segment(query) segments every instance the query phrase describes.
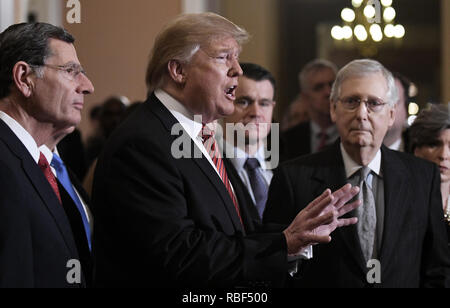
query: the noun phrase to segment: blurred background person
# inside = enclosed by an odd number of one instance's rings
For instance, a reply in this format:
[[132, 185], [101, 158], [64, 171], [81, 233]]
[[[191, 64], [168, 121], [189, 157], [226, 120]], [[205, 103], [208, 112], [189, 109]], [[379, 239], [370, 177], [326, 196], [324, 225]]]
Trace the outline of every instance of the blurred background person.
[[125, 112], [128, 103], [128, 99], [118, 96], [114, 96], [109, 98], [104, 102], [102, 104], [97, 114], [99, 127], [93, 136], [89, 137], [87, 141], [86, 148], [86, 155], [87, 165], [90, 167], [95, 159], [96, 159], [101, 152], [103, 148], [106, 141], [117, 126], [121, 120]]
[[291, 159], [303, 155], [317, 152], [321, 150], [326, 146], [331, 144], [338, 138], [338, 132], [330, 117], [330, 98], [331, 88], [336, 77], [337, 69], [336, 65], [324, 59], [315, 59], [307, 64], [302, 70], [299, 75], [300, 91], [300, 100], [307, 108], [310, 121], [301, 123], [285, 132], [282, 136], [282, 154], [283, 160]]
[[398, 95], [398, 101], [396, 102], [395, 113], [395, 121], [393, 125], [389, 129], [385, 137], [383, 142], [389, 149], [403, 152], [408, 149], [407, 142], [407, 133], [405, 133], [405, 129], [407, 125], [408, 109], [409, 102], [410, 98], [410, 90], [411, 82], [404, 76], [396, 72], [392, 72], [395, 79], [395, 84], [397, 89]]
[[429, 109], [426, 109], [421, 112], [411, 127], [409, 133], [412, 152], [417, 156], [433, 162], [439, 166], [441, 181], [442, 204], [449, 237], [450, 237], [450, 150], [450, 114], [448, 106], [438, 105], [431, 105]]
[[284, 132], [298, 125], [298, 124], [306, 122], [310, 120], [307, 106], [301, 98], [300, 93], [295, 99], [295, 100], [290, 103], [282, 119], [280, 124], [280, 128], [281, 132]]
[[[264, 145], [270, 132], [273, 111], [276, 104], [274, 100], [275, 90], [275, 79], [269, 71], [259, 65], [251, 63], [240, 63], [243, 75], [239, 77], [239, 85], [236, 91], [235, 109], [233, 113], [222, 120], [224, 139], [221, 147], [224, 151], [224, 161], [229, 179], [235, 191], [241, 210], [243, 222], [247, 233], [251, 233], [260, 225], [267, 198], [268, 190], [273, 174], [270, 162], [266, 160], [268, 154]], [[238, 133], [245, 134], [245, 144], [239, 144]], [[234, 130], [227, 131], [227, 125], [235, 126]], [[243, 124], [242, 128], [234, 125]], [[226, 156], [230, 153], [231, 157]]]

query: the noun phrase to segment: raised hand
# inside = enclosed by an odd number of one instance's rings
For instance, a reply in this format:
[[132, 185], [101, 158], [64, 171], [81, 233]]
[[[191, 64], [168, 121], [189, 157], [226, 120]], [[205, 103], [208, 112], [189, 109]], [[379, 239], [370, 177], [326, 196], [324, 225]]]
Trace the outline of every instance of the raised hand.
[[327, 243], [331, 241], [330, 234], [337, 228], [354, 224], [357, 222], [357, 218], [339, 218], [358, 207], [362, 202], [358, 200], [348, 204], [346, 203], [359, 193], [359, 187], [353, 187], [348, 183], [341, 188], [333, 193], [328, 189], [301, 211], [297, 215], [289, 227], [283, 231], [287, 240], [288, 254], [295, 254], [310, 245], [320, 243]]

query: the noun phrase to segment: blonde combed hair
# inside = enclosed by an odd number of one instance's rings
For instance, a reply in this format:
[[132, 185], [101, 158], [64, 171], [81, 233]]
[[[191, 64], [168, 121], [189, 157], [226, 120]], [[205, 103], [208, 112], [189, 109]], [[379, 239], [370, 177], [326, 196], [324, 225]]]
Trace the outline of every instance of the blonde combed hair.
[[249, 38], [247, 31], [236, 25], [227, 19], [219, 15], [212, 13], [200, 13], [198, 14], [182, 14], [167, 24], [157, 36], [151, 52], [146, 74], [146, 82], [149, 93], [154, 90], [164, 85], [167, 74], [167, 64], [172, 60], [176, 60], [187, 64], [198, 49], [214, 40], [229, 37], [234, 38], [239, 45], [244, 44]]

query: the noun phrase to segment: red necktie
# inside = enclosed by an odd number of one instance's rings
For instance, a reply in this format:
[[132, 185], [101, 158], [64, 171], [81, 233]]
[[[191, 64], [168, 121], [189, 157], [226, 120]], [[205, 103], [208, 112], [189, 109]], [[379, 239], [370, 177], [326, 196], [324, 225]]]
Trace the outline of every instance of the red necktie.
[[238, 202], [234, 193], [231, 187], [230, 181], [229, 181], [224, 164], [219, 152], [216, 141], [214, 137], [214, 131], [209, 128], [204, 124], [203, 125], [201, 135], [202, 140], [204, 145], [212, 160], [216, 167], [221, 179], [225, 186], [231, 198], [234, 205], [239, 218], [243, 227], [243, 222], [240, 213]]
[[55, 193], [60, 203], [62, 204], [57, 182], [55, 177], [51, 170], [50, 166], [48, 162], [42, 152], [41, 151], [38, 164]]

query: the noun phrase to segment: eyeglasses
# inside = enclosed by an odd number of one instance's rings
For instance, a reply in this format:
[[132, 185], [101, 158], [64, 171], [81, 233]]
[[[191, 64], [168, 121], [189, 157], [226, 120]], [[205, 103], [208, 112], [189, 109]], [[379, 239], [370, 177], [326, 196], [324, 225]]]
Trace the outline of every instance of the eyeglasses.
[[368, 98], [364, 100], [359, 97], [351, 96], [349, 97], [340, 98], [338, 99], [342, 104], [342, 105], [346, 110], [353, 111], [357, 109], [360, 105], [362, 101], [365, 103], [367, 109], [371, 112], [372, 112], [376, 113], [381, 111], [387, 103], [383, 102], [383, 100], [379, 98]]
[[[253, 100], [249, 98], [239, 98], [234, 101], [235, 106], [241, 109], [246, 109], [255, 103], [255, 100]], [[259, 107], [263, 109], [267, 109], [273, 107], [275, 103], [273, 100], [271, 100], [263, 99], [258, 102]]]
[[31, 65], [29, 66], [35, 67], [39, 67], [44, 66], [49, 68], [58, 70], [64, 72], [68, 79], [72, 80], [72, 81], [77, 79], [80, 75], [80, 73], [81, 73], [86, 76], [86, 72], [82, 67], [82, 66], [77, 64], [57, 65], [47, 64], [43, 64], [41, 65]]

